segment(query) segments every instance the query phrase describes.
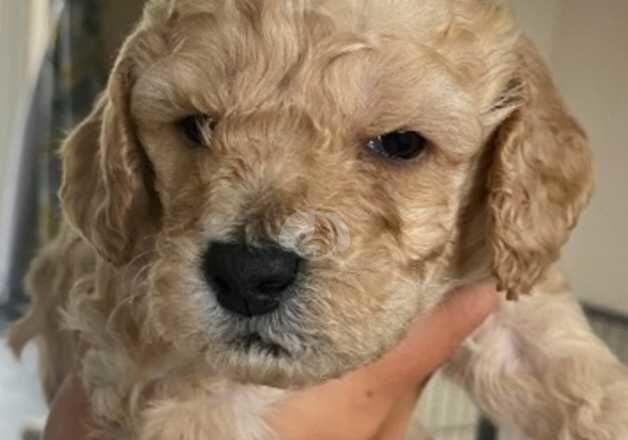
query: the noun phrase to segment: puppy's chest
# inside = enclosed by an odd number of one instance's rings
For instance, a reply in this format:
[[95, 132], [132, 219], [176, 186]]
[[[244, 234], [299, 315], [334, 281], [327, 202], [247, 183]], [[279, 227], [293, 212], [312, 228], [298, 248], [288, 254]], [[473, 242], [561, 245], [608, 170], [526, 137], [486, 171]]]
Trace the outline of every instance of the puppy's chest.
[[[127, 363], [123, 367], [118, 356], [109, 354], [109, 362], [97, 361], [98, 355], [92, 352], [84, 360], [84, 379], [87, 384], [95, 418], [100, 431], [118, 440], [161, 439], [167, 432], [168, 438], [182, 438], [189, 431], [208, 433], [210, 439], [224, 430], [233, 431], [237, 438], [265, 439], [270, 434], [264, 418], [273, 405], [290, 395], [288, 391], [267, 387], [242, 384], [208, 372], [172, 371], [159, 377], [148, 369], [140, 369]], [[101, 352], [100, 356], [108, 356]]]

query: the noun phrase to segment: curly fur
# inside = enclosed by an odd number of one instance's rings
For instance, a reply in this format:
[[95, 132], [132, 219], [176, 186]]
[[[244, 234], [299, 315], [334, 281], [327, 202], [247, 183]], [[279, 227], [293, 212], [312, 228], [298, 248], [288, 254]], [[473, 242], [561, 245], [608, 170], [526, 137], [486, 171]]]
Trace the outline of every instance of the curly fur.
[[[95, 432], [103, 439], [185, 439], [266, 440], [274, 437], [262, 419], [265, 412], [291, 388], [332, 378], [375, 359], [397, 341], [414, 315], [426, 312], [453, 287], [494, 275], [511, 297], [534, 294], [519, 304], [507, 304], [452, 360], [448, 370], [496, 420], [516, 423], [538, 440], [621, 440], [628, 435], [628, 373], [593, 336], [552, 266], [591, 193], [591, 155], [584, 133], [567, 112], [536, 50], [519, 32], [508, 11], [494, 2], [477, 0], [151, 0], [142, 21], [121, 50], [107, 88], [90, 116], [76, 128], [63, 145], [64, 178], [60, 193], [66, 221], [62, 234], [35, 259], [28, 282], [34, 301], [30, 315], [14, 326], [9, 339], [16, 352], [35, 335], [41, 341], [44, 384], [51, 398], [65, 375], [78, 364], [96, 416]], [[274, 242], [307, 258], [307, 271], [298, 281], [298, 292], [270, 315], [244, 320], [222, 310], [200, 272], [200, 259], [210, 241], [235, 241], [256, 245]], [[419, 131], [431, 142], [427, 152], [412, 162], [387, 161], [365, 148], [365, 139], [399, 129]], [[218, 121], [214, 129], [202, 129], [209, 148], [192, 148], [178, 129], [178, 120], [201, 112]], [[279, 354], [240, 342], [252, 332], [285, 350]]]

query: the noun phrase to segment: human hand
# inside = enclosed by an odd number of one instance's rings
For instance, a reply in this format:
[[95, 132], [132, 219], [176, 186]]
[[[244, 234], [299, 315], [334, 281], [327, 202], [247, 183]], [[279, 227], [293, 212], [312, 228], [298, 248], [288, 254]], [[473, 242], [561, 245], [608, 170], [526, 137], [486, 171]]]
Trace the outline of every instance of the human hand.
[[417, 398], [432, 374], [456, 349], [497, 308], [498, 296], [493, 283], [483, 283], [455, 290], [429, 314], [415, 319], [403, 340], [381, 359], [371, 365], [350, 373], [344, 377], [297, 393], [279, 405], [269, 416], [269, 422], [282, 440], [400, 440], [404, 439]]
[[[341, 378], [296, 393], [272, 410], [267, 416], [268, 422], [282, 440], [403, 440], [418, 395], [431, 375], [455, 350], [496, 308], [498, 301], [494, 284], [484, 283], [459, 289], [449, 294], [447, 298], [430, 313], [415, 320], [408, 330], [405, 338], [381, 359], [370, 365], [352, 372]], [[70, 376], [62, 387], [52, 405], [44, 436], [44, 440], [88, 440], [88, 425], [91, 418], [88, 401], [80, 382], [75, 376]]]

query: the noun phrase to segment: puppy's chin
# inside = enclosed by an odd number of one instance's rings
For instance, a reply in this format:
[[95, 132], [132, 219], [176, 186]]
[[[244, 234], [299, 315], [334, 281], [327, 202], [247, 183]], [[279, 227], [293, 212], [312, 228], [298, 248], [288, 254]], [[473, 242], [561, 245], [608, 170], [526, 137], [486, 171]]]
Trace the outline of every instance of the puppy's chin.
[[[339, 301], [321, 306], [321, 302], [299, 303], [301, 296], [297, 295], [271, 314], [249, 318], [244, 318], [225, 311], [219, 306], [213, 307], [206, 331], [207, 338], [203, 351], [206, 363], [220, 375], [240, 382], [282, 388], [297, 388], [318, 384], [338, 377], [375, 361], [394, 346], [405, 334], [412, 320], [433, 303], [427, 286], [421, 291], [416, 284], [405, 283], [391, 286], [394, 291], [377, 307], [370, 307], [368, 302], [343, 304]], [[345, 289], [333, 297], [349, 297]]]
[[393, 336], [381, 341], [372, 340], [368, 350], [355, 351], [350, 348], [343, 349], [332, 344], [318, 341], [300, 350], [291, 349], [288, 345], [273, 341], [257, 333], [250, 334], [234, 339], [215, 352], [207, 354], [207, 359], [213, 369], [223, 375], [238, 382], [287, 389], [296, 389], [314, 385], [340, 377], [354, 370], [371, 363], [379, 358], [400, 340], [405, 333], [408, 323], [399, 327]]
[[230, 379], [243, 383], [288, 389], [297, 389], [321, 383], [330, 379], [339, 377], [365, 363], [369, 359], [355, 360], [353, 364], [347, 363], [342, 364], [334, 362], [330, 355], [330, 362], [323, 364], [320, 358], [316, 359], [314, 355], [295, 358], [277, 347], [258, 345], [245, 350], [235, 349], [222, 353], [222, 356], [214, 357], [211, 361], [213, 368]]

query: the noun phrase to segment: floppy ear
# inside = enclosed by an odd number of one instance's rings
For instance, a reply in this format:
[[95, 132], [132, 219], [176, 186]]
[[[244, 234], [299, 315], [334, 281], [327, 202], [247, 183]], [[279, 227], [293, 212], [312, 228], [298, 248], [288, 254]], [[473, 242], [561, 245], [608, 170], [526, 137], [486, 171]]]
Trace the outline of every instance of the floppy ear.
[[591, 154], [586, 135], [578, 124], [567, 112], [547, 69], [536, 50], [528, 40], [523, 39], [517, 46], [520, 65], [518, 71], [522, 103], [498, 129], [494, 139], [494, 158], [489, 180], [489, 209], [492, 221], [491, 244], [493, 255], [493, 269], [502, 289], [508, 292], [510, 299], [528, 292], [548, 267], [558, 259], [561, 247], [566, 241], [581, 211], [588, 202], [592, 187], [592, 171]]
[[107, 89], [98, 101], [93, 111], [69, 136], [62, 148], [63, 176], [60, 197], [67, 220], [92, 244], [102, 257], [113, 263], [120, 265], [129, 261], [139, 240], [155, 222], [156, 201], [152, 194], [151, 169], [146, 156], [137, 139], [129, 112], [129, 96], [133, 80], [133, 63], [127, 55], [126, 45], [110, 76]]

